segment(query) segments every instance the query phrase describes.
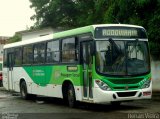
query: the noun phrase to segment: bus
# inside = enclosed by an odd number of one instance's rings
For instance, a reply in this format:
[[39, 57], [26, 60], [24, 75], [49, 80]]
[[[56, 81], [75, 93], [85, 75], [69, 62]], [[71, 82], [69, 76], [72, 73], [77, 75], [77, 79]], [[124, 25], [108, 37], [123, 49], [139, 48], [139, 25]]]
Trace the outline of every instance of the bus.
[[4, 48], [4, 53], [3, 84], [6, 89], [18, 92], [20, 92], [22, 98], [27, 99], [32, 96], [39, 95], [50, 97], [62, 98], [67, 102], [70, 107], [74, 107], [78, 102], [99, 103], [104, 104], [109, 103], [118, 105], [124, 101], [129, 101], [141, 99], [150, 99], [152, 95], [152, 86], [150, 62], [150, 55], [146, 30], [141, 26], [122, 24], [100, 24], [96, 25], [91, 25], [55, 33], [48, 35], [5, 45]]

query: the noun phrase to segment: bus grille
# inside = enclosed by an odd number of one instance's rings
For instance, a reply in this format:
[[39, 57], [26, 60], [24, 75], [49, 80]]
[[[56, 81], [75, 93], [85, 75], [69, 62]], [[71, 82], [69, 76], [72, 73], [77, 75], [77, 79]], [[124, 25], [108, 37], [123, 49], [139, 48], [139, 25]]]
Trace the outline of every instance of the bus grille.
[[[127, 86], [119, 86], [117, 87], [113, 87], [114, 89], [119, 90], [127, 90], [126, 87]], [[139, 86], [128, 86], [128, 89], [135, 89], [139, 88]]]
[[114, 84], [134, 84], [138, 83], [144, 79], [142, 78], [137, 78], [133, 79], [109, 79], [107, 80]]
[[135, 91], [131, 92], [117, 92], [117, 95], [120, 97], [128, 97], [135, 96], [137, 92], [138, 91]]

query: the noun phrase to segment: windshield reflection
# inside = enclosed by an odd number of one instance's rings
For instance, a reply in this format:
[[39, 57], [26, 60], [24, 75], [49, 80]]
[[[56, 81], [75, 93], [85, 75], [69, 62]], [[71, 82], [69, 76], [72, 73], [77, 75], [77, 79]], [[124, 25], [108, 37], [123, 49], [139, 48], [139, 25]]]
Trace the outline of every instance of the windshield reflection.
[[146, 73], [150, 70], [149, 67], [149, 58], [148, 51], [147, 42], [143, 41], [137, 41], [139, 40], [131, 41], [114, 41], [111, 39], [104, 41], [96, 41], [96, 50], [97, 48], [96, 57], [96, 64], [97, 70], [101, 73], [112, 75], [136, 75]]

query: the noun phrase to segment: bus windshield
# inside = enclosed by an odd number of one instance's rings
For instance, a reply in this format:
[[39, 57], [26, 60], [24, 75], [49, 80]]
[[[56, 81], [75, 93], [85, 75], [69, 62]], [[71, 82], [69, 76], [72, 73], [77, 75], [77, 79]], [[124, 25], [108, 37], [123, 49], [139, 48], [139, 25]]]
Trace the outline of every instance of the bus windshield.
[[123, 76], [128, 75], [138, 75], [146, 73], [150, 71], [149, 54], [148, 49], [148, 45], [146, 41], [142, 41], [134, 40], [133, 41], [129, 40], [130, 41], [124, 40], [117, 40], [115, 41], [111, 39], [103, 41], [96, 41], [96, 67], [98, 72], [103, 74], [114, 75], [119, 75]]

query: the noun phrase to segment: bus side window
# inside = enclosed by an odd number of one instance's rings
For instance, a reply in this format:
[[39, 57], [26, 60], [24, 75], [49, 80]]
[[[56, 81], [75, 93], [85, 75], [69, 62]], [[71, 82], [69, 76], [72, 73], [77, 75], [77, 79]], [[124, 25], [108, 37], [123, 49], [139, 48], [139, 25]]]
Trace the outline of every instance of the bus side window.
[[22, 48], [20, 46], [19, 48], [15, 48], [15, 52], [14, 50], [15, 56], [15, 66], [20, 66], [22, 63]]
[[31, 45], [27, 45], [29, 46], [24, 46], [23, 49], [23, 61], [22, 59], [23, 64], [32, 64], [33, 62], [33, 46]]
[[3, 59], [3, 67], [7, 67], [7, 49], [4, 50]]
[[34, 63], [36, 64], [40, 63], [44, 63], [45, 59], [45, 43], [38, 43], [40, 44], [35, 44], [34, 47]]
[[47, 49], [46, 62], [49, 63], [53, 63], [61, 61], [60, 60], [60, 53], [59, 44], [59, 40], [55, 41], [49, 41], [47, 44]]
[[78, 56], [77, 52], [78, 54], [77, 47], [75, 40], [75, 37], [71, 37], [73, 38], [67, 38], [62, 40], [62, 62], [72, 63], [77, 61], [78, 60], [77, 56]]

